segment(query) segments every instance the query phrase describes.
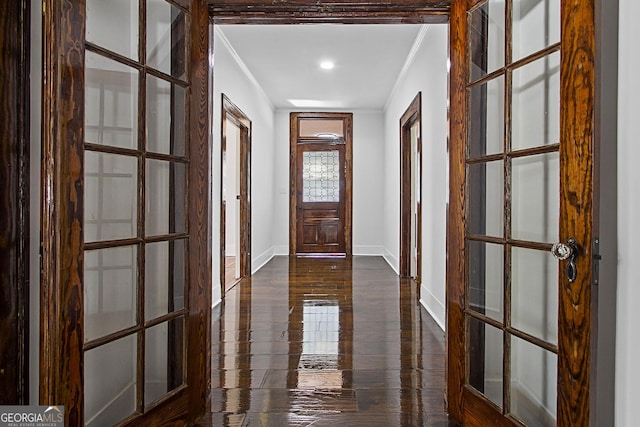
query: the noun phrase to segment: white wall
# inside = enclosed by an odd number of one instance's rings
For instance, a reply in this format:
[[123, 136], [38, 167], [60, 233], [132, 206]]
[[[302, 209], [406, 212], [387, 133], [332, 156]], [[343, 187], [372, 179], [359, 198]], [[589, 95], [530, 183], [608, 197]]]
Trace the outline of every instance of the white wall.
[[[353, 117], [353, 255], [382, 255], [382, 238], [380, 231], [384, 225], [382, 212], [384, 179], [383, 170], [383, 135], [382, 112], [374, 110], [352, 110]], [[289, 117], [292, 110], [278, 110], [275, 115], [276, 129], [276, 138], [275, 169], [274, 173], [276, 194], [275, 199], [276, 203], [273, 226], [274, 234], [274, 243], [278, 254], [288, 254], [289, 230], [289, 160], [290, 147], [289, 130]]]
[[637, 165], [637, 160], [640, 156], [637, 125], [640, 114], [640, 83], [637, 77], [637, 71], [640, 66], [637, 43], [640, 38], [640, 29], [635, 18], [640, 15], [640, 3], [633, 0], [619, 0], [619, 34], [618, 167], [618, 282], [616, 342], [616, 426], [624, 427], [638, 425], [638, 410], [637, 406], [640, 401], [640, 390], [637, 386], [640, 382], [640, 341], [638, 333], [640, 322], [640, 311], [637, 306], [640, 301], [640, 270], [638, 270], [640, 225], [638, 218], [640, 211], [640, 196], [637, 189], [637, 184], [640, 180], [640, 169]]
[[382, 111], [355, 111], [353, 119], [353, 255], [382, 255], [383, 237], [379, 230], [383, 229], [384, 179], [384, 164], [383, 149], [384, 145], [383, 116]]
[[273, 234], [273, 242], [276, 254], [281, 255], [285, 255], [289, 253], [289, 150], [289, 111], [277, 110], [275, 113], [274, 123], [275, 129], [275, 139], [274, 144], [275, 148], [274, 185], [275, 192], [274, 203], [274, 213], [272, 226]]
[[221, 127], [221, 94], [223, 93], [252, 120], [251, 198], [252, 267], [254, 271], [271, 258], [274, 252], [272, 235], [274, 207], [274, 166], [275, 162], [274, 131], [274, 109], [262, 90], [235, 53], [230, 48], [223, 35], [216, 26], [213, 48], [215, 53], [213, 92], [213, 110], [212, 131], [213, 139], [212, 150], [213, 188], [212, 217], [213, 239], [212, 258], [213, 288], [212, 301], [216, 304], [220, 299], [219, 266], [220, 212], [220, 149]]
[[413, 59], [397, 83], [385, 109], [384, 124], [385, 145], [383, 150], [384, 160], [384, 256], [397, 272], [399, 263], [400, 165], [400, 136], [399, 119], [418, 92], [422, 91], [422, 212], [422, 279], [421, 302], [444, 330], [445, 317], [446, 233], [446, 206], [448, 194], [448, 164], [447, 141], [448, 134], [447, 105], [448, 78], [447, 73], [448, 43], [448, 25], [431, 25], [422, 29], [419, 37], [423, 36], [422, 42], [415, 46]]

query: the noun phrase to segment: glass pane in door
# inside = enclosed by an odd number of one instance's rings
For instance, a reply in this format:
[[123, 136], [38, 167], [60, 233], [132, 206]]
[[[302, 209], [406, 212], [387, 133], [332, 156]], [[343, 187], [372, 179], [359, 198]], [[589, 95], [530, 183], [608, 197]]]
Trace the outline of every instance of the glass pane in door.
[[560, 41], [560, 0], [513, 0], [513, 25], [512, 50], [513, 62], [552, 45]]
[[184, 381], [184, 355], [183, 351], [184, 329], [184, 319], [180, 317], [146, 329], [145, 340], [145, 406], [159, 399], [167, 393], [182, 385]]
[[545, 251], [513, 247], [512, 252], [511, 289], [511, 323], [513, 327], [552, 344], [557, 344], [558, 314], [558, 262], [549, 251]]
[[147, 151], [151, 152], [181, 156], [185, 156], [185, 127], [186, 119], [185, 115], [186, 89], [178, 85], [156, 77], [148, 75], [146, 85], [146, 97], [147, 101], [146, 110], [146, 137]]
[[85, 352], [84, 357], [85, 411], [85, 425], [98, 427], [115, 425], [122, 420], [135, 412], [136, 408], [137, 368], [137, 335], [133, 334]]
[[85, 58], [85, 141], [91, 143], [131, 149], [136, 149], [138, 145], [138, 71], [133, 68], [91, 52], [87, 50]]
[[499, 407], [503, 407], [503, 334], [501, 330], [472, 317], [468, 317], [467, 331], [468, 341], [468, 384], [486, 396], [490, 400]]
[[86, 342], [135, 325], [136, 321], [137, 281], [137, 246], [125, 246], [121, 247], [85, 251], [84, 284], [84, 334]]
[[469, 14], [469, 35], [470, 39], [469, 43], [472, 48], [472, 57], [470, 63], [470, 69], [471, 81], [478, 79], [504, 66], [505, 56], [505, 2], [498, 0], [489, 0]]
[[85, 189], [84, 198], [85, 210], [84, 214], [85, 222], [85, 242], [102, 241], [137, 237], [137, 159], [131, 156], [85, 151]]
[[86, 40], [134, 60], [138, 60], [138, 50], [139, 8], [138, 1], [126, 0], [86, 0]]
[[468, 224], [468, 232], [471, 234], [501, 237], [504, 235], [504, 161], [494, 161], [472, 164], [468, 168], [469, 215]]
[[512, 150], [517, 150], [559, 143], [560, 91], [560, 53], [556, 52], [528, 64], [513, 71], [512, 78]]
[[474, 241], [468, 241], [469, 255], [468, 281], [469, 287], [468, 292], [469, 308], [479, 313], [483, 314], [500, 322], [503, 322], [504, 258], [503, 245]]
[[169, 241], [150, 243], [145, 246], [145, 319], [150, 320], [174, 311], [184, 308], [184, 296], [186, 277], [186, 240], [181, 239]]
[[559, 240], [559, 202], [560, 198], [559, 191], [559, 155], [558, 152], [536, 155], [512, 159], [512, 238], [519, 240], [553, 243]]
[[172, 233], [181, 233], [186, 231], [186, 218], [185, 214], [186, 204], [185, 196], [186, 182], [186, 165], [183, 163], [158, 160], [146, 160], [146, 188], [145, 227], [147, 236], [158, 235], [164, 235]]
[[468, 138], [468, 143], [469, 157], [472, 158], [504, 152], [504, 117], [505, 113], [504, 96], [504, 76], [499, 76], [487, 82], [474, 86], [470, 92], [469, 106], [473, 113], [469, 119]]
[[330, 139], [344, 137], [344, 125], [343, 120], [329, 119], [308, 118], [306, 119], [298, 119], [299, 126], [298, 133], [300, 138], [326, 138]]
[[556, 354], [511, 335], [511, 380], [510, 387], [511, 413], [524, 422], [527, 426], [556, 426], [556, 408], [557, 394], [556, 390], [557, 378], [557, 358]]
[[339, 150], [332, 150], [330, 151], [304, 151], [303, 156], [303, 202], [340, 202]]
[[186, 44], [185, 40], [186, 28], [186, 16], [182, 11], [165, 0], [146, 0], [147, 10], [146, 22], [147, 64], [152, 67], [169, 75], [182, 79], [186, 78]]

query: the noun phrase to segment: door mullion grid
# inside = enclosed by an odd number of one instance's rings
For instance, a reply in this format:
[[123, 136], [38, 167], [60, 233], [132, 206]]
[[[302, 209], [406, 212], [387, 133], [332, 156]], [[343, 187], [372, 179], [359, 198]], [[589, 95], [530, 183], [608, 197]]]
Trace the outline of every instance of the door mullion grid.
[[511, 152], [512, 142], [511, 138], [512, 112], [512, 74], [511, 70], [512, 54], [512, 28], [513, 0], [505, 0], [505, 52], [504, 115], [504, 187], [504, 205], [505, 209], [504, 230], [505, 243], [504, 248], [504, 292], [503, 355], [504, 359], [503, 370], [503, 414], [508, 415], [511, 411], [511, 336], [508, 331], [511, 325], [511, 309], [512, 305], [511, 296], [512, 262], [511, 245], [508, 243], [511, 239], [512, 226], [511, 222], [512, 216], [512, 205], [511, 201], [512, 189], [512, 164], [511, 159], [507, 154]]
[[136, 371], [137, 381], [136, 405], [138, 413], [144, 413], [144, 397], [145, 389], [144, 385], [145, 349], [145, 305], [146, 247], [145, 232], [146, 228], [145, 217], [146, 191], [146, 73], [146, 0], [139, 0], [138, 47], [139, 56], [138, 61], [142, 66], [140, 72], [138, 98], [138, 149], [140, 153], [138, 160], [138, 214], [138, 237], [141, 241], [138, 252], [138, 292], [137, 307], [139, 332], [137, 339], [137, 367]]
[[508, 330], [511, 324], [511, 264], [512, 260], [511, 253], [511, 247], [508, 243], [511, 238], [511, 221], [512, 205], [511, 201], [512, 183], [512, 169], [511, 158], [507, 155], [511, 150], [511, 126], [512, 110], [511, 106], [512, 92], [512, 74], [510, 68], [512, 57], [512, 0], [505, 0], [505, 44], [504, 49], [505, 55], [504, 94], [504, 201], [505, 215], [503, 219], [505, 244], [503, 248], [504, 252], [504, 285], [503, 360], [503, 413], [507, 416], [511, 411], [511, 337]]

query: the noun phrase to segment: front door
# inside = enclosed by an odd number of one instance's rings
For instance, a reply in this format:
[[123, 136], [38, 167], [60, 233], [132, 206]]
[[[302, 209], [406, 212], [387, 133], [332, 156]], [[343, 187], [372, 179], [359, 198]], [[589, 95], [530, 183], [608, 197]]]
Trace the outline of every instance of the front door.
[[292, 252], [299, 255], [350, 255], [351, 238], [350, 211], [351, 186], [350, 181], [351, 125], [352, 115], [343, 113], [291, 113], [292, 154], [292, 229], [291, 241], [294, 247]]
[[594, 72], [594, 1], [512, 0], [453, 1], [451, 15], [452, 104], [448, 287], [448, 402], [450, 413], [468, 425], [589, 425], [591, 354], [591, 308], [594, 186], [593, 140]]

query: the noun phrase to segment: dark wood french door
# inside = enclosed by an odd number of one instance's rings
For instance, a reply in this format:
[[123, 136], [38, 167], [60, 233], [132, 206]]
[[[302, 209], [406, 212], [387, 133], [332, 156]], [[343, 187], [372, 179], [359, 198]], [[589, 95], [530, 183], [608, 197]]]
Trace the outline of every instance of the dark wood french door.
[[529, 1], [461, 0], [451, 3], [451, 131], [448, 251], [448, 411], [469, 426], [503, 425], [590, 426], [593, 258], [596, 234], [594, 228], [594, 1], [533, 0]]
[[292, 201], [292, 253], [300, 255], [351, 255], [351, 160], [351, 143], [352, 115], [343, 113], [291, 113]]
[[124, 2], [105, 2], [101, 0], [47, 0], [44, 17], [43, 160], [40, 403], [65, 406], [65, 425], [113, 425], [118, 424], [161, 425], [191, 422], [205, 412], [210, 371], [211, 250], [210, 209], [209, 87], [208, 10], [205, 0], [135, 0]]

